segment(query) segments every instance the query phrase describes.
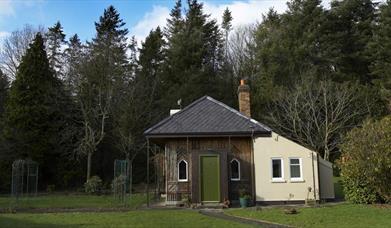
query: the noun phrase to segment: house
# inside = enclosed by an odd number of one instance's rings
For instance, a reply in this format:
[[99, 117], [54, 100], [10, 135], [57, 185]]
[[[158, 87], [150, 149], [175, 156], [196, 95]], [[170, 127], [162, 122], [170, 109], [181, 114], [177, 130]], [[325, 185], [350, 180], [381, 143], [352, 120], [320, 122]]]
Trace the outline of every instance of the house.
[[166, 199], [166, 205], [178, 205], [185, 199], [191, 199], [191, 203], [218, 203], [227, 200], [233, 201], [238, 200], [240, 190], [247, 192], [256, 203], [272, 203], [303, 202], [307, 199], [321, 200], [334, 198], [334, 192], [332, 180], [332, 164], [322, 159], [317, 153], [275, 133], [268, 127], [251, 118], [250, 105], [250, 88], [242, 80], [238, 89], [239, 105], [239, 111], [232, 108], [208, 96], [202, 97], [176, 113], [172, 111], [170, 116], [148, 129], [144, 133], [148, 141], [164, 148], [164, 172]]

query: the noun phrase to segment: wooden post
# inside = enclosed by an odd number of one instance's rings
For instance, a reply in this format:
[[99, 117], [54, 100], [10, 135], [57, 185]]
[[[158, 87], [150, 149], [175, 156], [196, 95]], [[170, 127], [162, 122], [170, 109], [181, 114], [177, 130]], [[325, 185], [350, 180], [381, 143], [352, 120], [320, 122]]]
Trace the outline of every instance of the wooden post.
[[147, 207], [151, 206], [150, 205], [149, 192], [149, 138], [147, 138]]

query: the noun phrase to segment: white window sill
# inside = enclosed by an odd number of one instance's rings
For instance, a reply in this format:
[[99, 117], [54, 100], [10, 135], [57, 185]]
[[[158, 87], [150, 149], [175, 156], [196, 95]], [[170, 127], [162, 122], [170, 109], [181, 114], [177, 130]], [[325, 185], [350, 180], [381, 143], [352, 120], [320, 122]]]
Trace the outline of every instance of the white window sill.
[[271, 182], [274, 183], [286, 183], [286, 180], [282, 179], [272, 179]]
[[231, 179], [231, 181], [235, 181], [236, 182], [241, 180], [236, 178], [235, 179]]
[[306, 182], [302, 179], [291, 179], [290, 182], [293, 183], [301, 183]]
[[178, 180], [178, 182], [188, 182], [187, 178], [186, 180]]

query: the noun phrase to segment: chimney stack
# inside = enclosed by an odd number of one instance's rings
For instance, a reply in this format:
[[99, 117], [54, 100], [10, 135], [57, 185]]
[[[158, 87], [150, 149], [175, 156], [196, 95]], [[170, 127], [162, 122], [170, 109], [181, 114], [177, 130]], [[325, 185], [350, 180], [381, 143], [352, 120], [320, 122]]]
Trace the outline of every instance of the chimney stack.
[[251, 117], [250, 104], [250, 88], [249, 86], [245, 84], [245, 80], [241, 79], [243, 80], [240, 80], [240, 84], [238, 88], [239, 109], [239, 111], [243, 114], [248, 117]]

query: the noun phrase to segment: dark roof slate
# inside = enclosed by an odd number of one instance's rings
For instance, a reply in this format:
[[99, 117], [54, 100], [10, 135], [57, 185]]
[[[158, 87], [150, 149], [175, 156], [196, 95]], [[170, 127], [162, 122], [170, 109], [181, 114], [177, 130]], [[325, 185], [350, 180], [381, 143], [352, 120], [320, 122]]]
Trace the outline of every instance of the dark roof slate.
[[144, 136], [151, 137], [178, 136], [188, 135], [190, 136], [205, 135], [216, 135], [247, 136], [265, 134], [271, 134], [271, 129], [255, 120], [245, 116], [238, 111], [208, 96], [204, 96], [187, 106], [182, 110], [161, 121], [144, 132]]

